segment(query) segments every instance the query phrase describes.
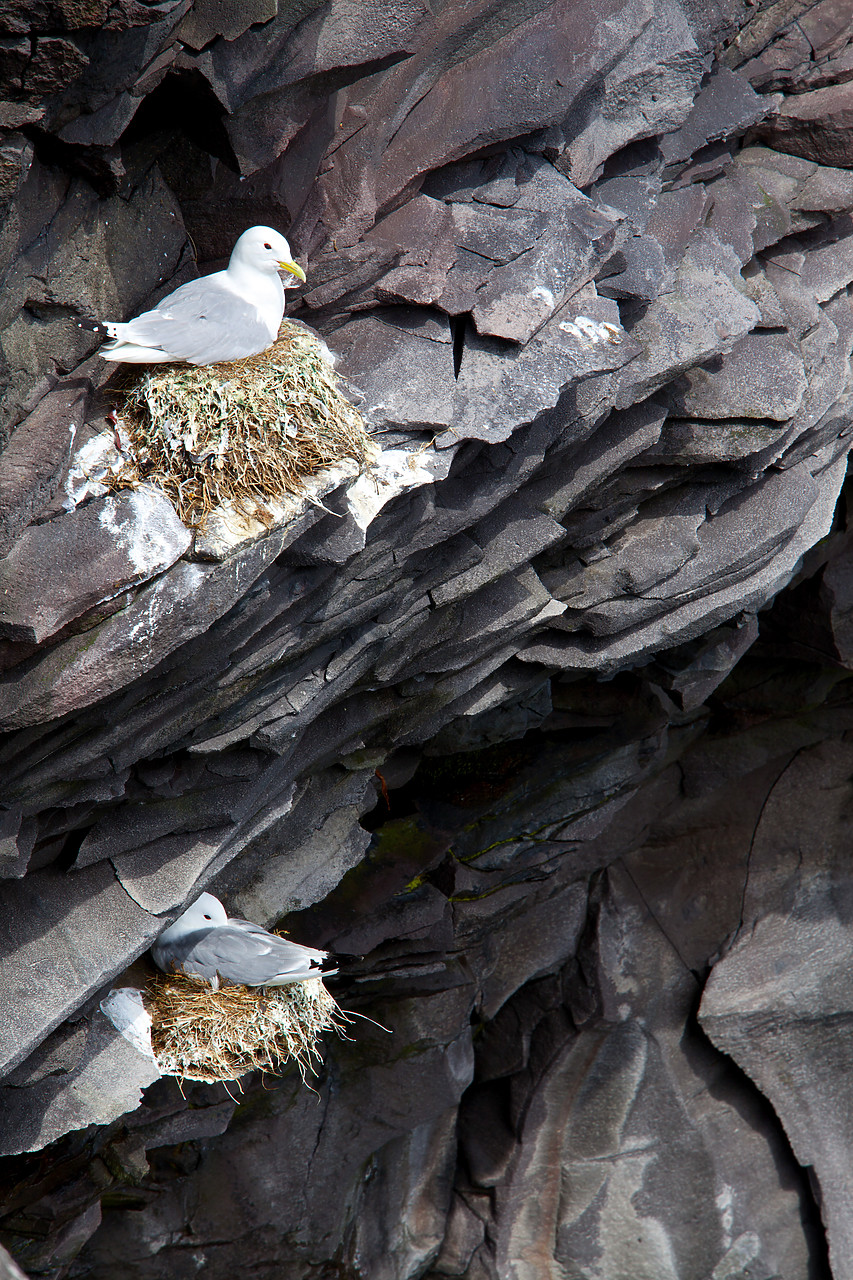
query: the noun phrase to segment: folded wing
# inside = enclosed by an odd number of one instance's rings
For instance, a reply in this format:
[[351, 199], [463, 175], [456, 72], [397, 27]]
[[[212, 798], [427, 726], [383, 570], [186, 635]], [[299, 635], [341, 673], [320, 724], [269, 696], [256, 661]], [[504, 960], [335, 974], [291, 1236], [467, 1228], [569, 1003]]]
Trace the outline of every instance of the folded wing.
[[231, 920], [227, 925], [190, 934], [167, 948], [154, 946], [155, 960], [159, 967], [197, 974], [212, 982], [218, 976], [225, 981], [253, 986], [281, 986], [337, 971], [329, 967], [327, 954], [278, 937], [249, 922]]
[[206, 364], [242, 358], [262, 352], [275, 338], [278, 331], [272, 332], [257, 306], [221, 284], [214, 277], [203, 277], [180, 287], [157, 307], [127, 323], [110, 325], [109, 330], [114, 339], [113, 351], [124, 344], [160, 349], [173, 359], [195, 364]]

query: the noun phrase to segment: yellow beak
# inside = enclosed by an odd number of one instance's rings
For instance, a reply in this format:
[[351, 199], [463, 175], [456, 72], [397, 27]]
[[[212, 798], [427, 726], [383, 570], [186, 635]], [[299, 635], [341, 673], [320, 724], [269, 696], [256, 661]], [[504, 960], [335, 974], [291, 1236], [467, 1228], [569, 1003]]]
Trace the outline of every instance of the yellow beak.
[[278, 265], [280, 269], [287, 271], [291, 273], [303, 282], [307, 280], [302, 268], [294, 261], [280, 261]]

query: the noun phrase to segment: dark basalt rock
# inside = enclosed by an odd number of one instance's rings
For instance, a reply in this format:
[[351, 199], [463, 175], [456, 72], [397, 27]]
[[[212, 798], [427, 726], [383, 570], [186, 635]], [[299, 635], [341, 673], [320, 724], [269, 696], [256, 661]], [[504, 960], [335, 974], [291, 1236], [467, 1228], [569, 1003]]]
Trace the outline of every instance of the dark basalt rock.
[[86, 401], [86, 383], [78, 378], [60, 386], [43, 398], [21, 426], [0, 457], [0, 552], [7, 556], [22, 531], [55, 494], [67, 465], [77, 431], [82, 424]]
[[[102, 602], [166, 570], [188, 550], [193, 538], [161, 491], [143, 487], [131, 493], [96, 500], [67, 518], [30, 527], [18, 540], [9, 556], [0, 562], [0, 636], [40, 644]], [[58, 591], [45, 603], [43, 596], [44, 584], [55, 574], [59, 581]]]
[[[3, 1025], [0, 1238], [30, 1273], [51, 1280], [186, 1280], [196, 1277], [525, 1280], [546, 1275], [798, 1278], [851, 1274], [846, 983], [853, 590], [845, 481], [851, 429], [853, 182], [847, 169], [850, 18], [835, 0], [795, 6], [548, 0], [382, 3], [53, 3], [4, 8], [0, 173], [4, 421], [0, 476], [0, 841]], [[216, 265], [251, 222], [286, 230], [309, 278], [289, 307], [322, 331], [373, 431], [378, 459], [363, 477], [344, 464], [274, 527], [233, 542], [217, 528], [191, 539], [163, 497], [70, 495], [63, 478], [105, 420], [94, 317], [125, 318], [192, 275], [191, 243]], [[314, 1094], [295, 1077], [246, 1081], [236, 1104], [220, 1088], [164, 1081], [98, 1010], [109, 987], [143, 983], [150, 940], [207, 886], [241, 914], [352, 958], [332, 982], [343, 1007], [368, 1016], [328, 1044]]]

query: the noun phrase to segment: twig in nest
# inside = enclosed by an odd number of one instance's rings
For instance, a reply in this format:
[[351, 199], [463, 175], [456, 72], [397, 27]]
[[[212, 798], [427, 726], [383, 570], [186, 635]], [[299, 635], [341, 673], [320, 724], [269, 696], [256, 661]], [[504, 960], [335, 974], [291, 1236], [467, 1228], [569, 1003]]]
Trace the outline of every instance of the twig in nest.
[[145, 480], [165, 490], [185, 525], [200, 529], [211, 511], [224, 503], [232, 503], [245, 517], [265, 518], [258, 503], [301, 492], [304, 478], [348, 456], [365, 465], [370, 455], [369, 438], [360, 414], [339, 389], [338, 379], [311, 333], [285, 320], [276, 343], [261, 355], [239, 361], [207, 366], [155, 365], [120, 391], [123, 424], [129, 436], [132, 459], [115, 477], [114, 488], [133, 487]]
[[312, 979], [266, 990], [234, 985], [213, 990], [204, 979], [190, 975], [178, 974], [153, 977], [144, 1000], [152, 1019], [152, 1045], [161, 1073], [210, 1083], [234, 1080], [255, 1069], [278, 1075], [285, 1064], [295, 1062], [303, 1079], [321, 1061], [318, 1045], [321, 1036], [328, 1030], [342, 1031], [347, 1019], [320, 979]]

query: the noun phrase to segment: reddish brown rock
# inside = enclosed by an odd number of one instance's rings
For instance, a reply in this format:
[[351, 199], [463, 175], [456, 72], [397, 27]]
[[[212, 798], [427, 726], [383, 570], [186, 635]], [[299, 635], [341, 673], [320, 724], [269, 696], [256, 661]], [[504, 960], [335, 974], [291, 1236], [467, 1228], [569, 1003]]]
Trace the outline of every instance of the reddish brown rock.
[[193, 536], [181, 522], [165, 495], [149, 486], [138, 490], [94, 501], [69, 514], [27, 529], [4, 560], [0, 560], [0, 637], [19, 642], [40, 643], [94, 607], [168, 569], [189, 547]]
[[850, 168], [853, 163], [853, 79], [806, 93], [794, 94], [788, 97], [771, 124], [760, 127], [760, 136], [772, 147], [798, 155], [825, 165]]
[[59, 385], [42, 399], [34, 410], [19, 426], [0, 457], [0, 554], [7, 555], [20, 532], [54, 496], [69, 458], [75, 435], [82, 423], [88, 394], [88, 386], [83, 380], [73, 379]]

